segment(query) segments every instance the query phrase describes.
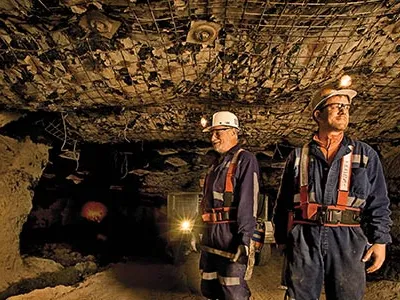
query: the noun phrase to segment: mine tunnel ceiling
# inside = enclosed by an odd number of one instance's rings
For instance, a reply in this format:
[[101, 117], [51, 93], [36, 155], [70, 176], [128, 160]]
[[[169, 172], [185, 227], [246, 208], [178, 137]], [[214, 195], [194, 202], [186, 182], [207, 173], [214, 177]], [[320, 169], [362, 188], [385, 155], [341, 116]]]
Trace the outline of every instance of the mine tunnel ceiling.
[[0, 4], [0, 100], [3, 111], [56, 113], [58, 120], [44, 125], [55, 134], [65, 131], [72, 140], [102, 143], [117, 143], [143, 140], [181, 141], [206, 141], [207, 137], [201, 132], [200, 117], [210, 118], [214, 110], [229, 109], [237, 114], [242, 124], [244, 140], [251, 146], [262, 147], [284, 140], [297, 145], [309, 136], [314, 127], [308, 107], [309, 97], [322, 82], [336, 80], [346, 73], [352, 77], [352, 87], [360, 94], [355, 98], [349, 134], [372, 142], [400, 140], [400, 61], [400, 3], [396, 1], [219, 1], [173, 0], [156, 1], [132, 0], [2, 0]]

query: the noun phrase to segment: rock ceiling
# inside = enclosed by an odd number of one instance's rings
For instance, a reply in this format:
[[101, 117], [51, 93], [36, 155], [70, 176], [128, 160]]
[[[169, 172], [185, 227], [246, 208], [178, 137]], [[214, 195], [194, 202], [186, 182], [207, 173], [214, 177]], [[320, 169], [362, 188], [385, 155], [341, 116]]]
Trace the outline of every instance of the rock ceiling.
[[70, 137], [79, 141], [110, 143], [137, 141], [204, 141], [208, 138], [201, 132], [200, 117], [210, 118], [214, 111], [222, 109], [232, 110], [238, 115], [242, 125], [244, 140], [253, 147], [262, 147], [283, 141], [298, 145], [314, 127], [308, 107], [309, 97], [322, 82], [336, 80], [346, 73], [352, 77], [352, 87], [359, 93], [354, 102], [350, 133], [359, 138], [375, 141], [399, 141], [400, 137], [400, 3], [396, 1], [367, 0], [361, 1], [335, 1], [177, 0], [1, 0], [0, 7], [0, 107], [3, 111], [53, 113], [57, 120], [49, 125], [62, 132], [64, 127]]

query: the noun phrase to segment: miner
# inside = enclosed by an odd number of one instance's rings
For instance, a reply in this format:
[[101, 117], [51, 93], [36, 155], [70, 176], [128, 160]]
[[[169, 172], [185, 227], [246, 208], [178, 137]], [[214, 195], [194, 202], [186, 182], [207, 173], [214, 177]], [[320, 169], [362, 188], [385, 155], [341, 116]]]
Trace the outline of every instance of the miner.
[[312, 116], [318, 127], [311, 140], [302, 147], [294, 149], [287, 159], [274, 211], [275, 238], [279, 248], [285, 252], [287, 261], [285, 273], [285, 280], [288, 288], [285, 299], [298, 300], [320, 299], [321, 289], [325, 285], [326, 300], [362, 300], [366, 283], [366, 274], [378, 270], [385, 260], [386, 244], [391, 243], [390, 230], [391, 220], [386, 185], [380, 160], [376, 151], [366, 143], [352, 139], [345, 134], [349, 121], [350, 110], [356, 91], [331, 84], [327, 84], [317, 91], [312, 100]]
[[238, 119], [235, 114], [227, 111], [219, 111], [213, 115], [212, 126], [206, 128], [202, 131], [209, 133], [213, 148], [221, 155], [219, 159], [215, 161], [209, 169], [204, 181], [202, 205], [202, 213], [203, 229], [202, 233], [200, 266], [201, 276], [201, 292], [207, 299], [242, 300], [249, 299], [250, 293], [245, 277], [249, 261], [249, 254], [253, 244], [251, 240], [255, 229], [257, 208], [257, 202], [259, 191], [259, 167], [256, 157], [251, 153], [241, 148], [238, 141], [239, 127]]

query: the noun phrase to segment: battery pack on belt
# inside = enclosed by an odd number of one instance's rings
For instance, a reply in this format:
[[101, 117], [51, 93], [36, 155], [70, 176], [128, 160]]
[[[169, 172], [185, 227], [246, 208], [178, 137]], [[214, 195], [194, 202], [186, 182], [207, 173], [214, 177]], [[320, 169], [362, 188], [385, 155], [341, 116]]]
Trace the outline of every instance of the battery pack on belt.
[[202, 218], [203, 222], [208, 223], [214, 223], [212, 224], [219, 223], [229, 223], [236, 222], [236, 207], [222, 207], [220, 208], [214, 208], [209, 212], [202, 214]]

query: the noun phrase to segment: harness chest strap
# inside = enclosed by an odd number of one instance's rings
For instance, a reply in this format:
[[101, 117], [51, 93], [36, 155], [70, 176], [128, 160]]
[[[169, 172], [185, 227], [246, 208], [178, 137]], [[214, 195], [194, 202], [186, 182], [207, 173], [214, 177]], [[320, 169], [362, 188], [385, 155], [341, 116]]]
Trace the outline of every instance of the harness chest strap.
[[245, 151], [243, 149], [239, 149], [234, 155], [229, 165], [229, 166], [226, 177], [225, 184], [225, 193], [228, 192], [233, 193], [233, 183], [234, 177], [236, 170], [239, 154], [243, 151]]
[[307, 144], [303, 146], [300, 157], [300, 170], [299, 174], [300, 178], [299, 177], [300, 183], [300, 207], [302, 210], [302, 216], [304, 219], [308, 219], [309, 217], [314, 215], [317, 212], [316, 207], [308, 205], [309, 204], [308, 193], [308, 175], [309, 153], [309, 148]]
[[[300, 170], [299, 174], [300, 192], [300, 205], [295, 207], [301, 209], [301, 216], [304, 221], [311, 220], [315, 221], [315, 216], [318, 212], [322, 212], [324, 214], [328, 213], [328, 217], [336, 211], [343, 211], [350, 210], [354, 213], [360, 212], [358, 208], [347, 207], [347, 203], [350, 185], [352, 158], [353, 146], [349, 145], [350, 152], [342, 157], [340, 171], [337, 204], [324, 207], [320, 204], [316, 203], [309, 203], [308, 184], [308, 175], [309, 153], [309, 146], [307, 144], [302, 147], [300, 158]], [[295, 220], [296, 224], [302, 221]], [[341, 223], [339, 219], [337, 223]], [[324, 211], [320, 210], [323, 207]]]
[[350, 186], [351, 171], [353, 146], [350, 145], [349, 147], [351, 151], [347, 154], [341, 159], [341, 165], [339, 181], [339, 186], [337, 204], [339, 206], [347, 207], [347, 202]]
[[[203, 222], [212, 223], [229, 223], [236, 222], [236, 207], [232, 207], [230, 203], [223, 203], [229, 205], [224, 207], [218, 208], [212, 208], [210, 212], [202, 214], [202, 218]], [[235, 152], [229, 165], [225, 181], [225, 188], [224, 195], [229, 195], [229, 201], [227, 202], [232, 202], [233, 196], [233, 182], [238, 160], [239, 155], [244, 149], [240, 149]]]

